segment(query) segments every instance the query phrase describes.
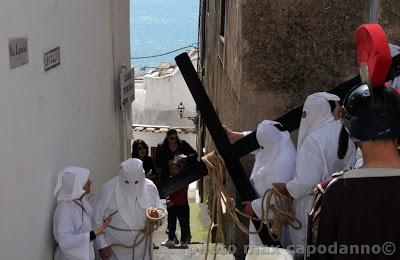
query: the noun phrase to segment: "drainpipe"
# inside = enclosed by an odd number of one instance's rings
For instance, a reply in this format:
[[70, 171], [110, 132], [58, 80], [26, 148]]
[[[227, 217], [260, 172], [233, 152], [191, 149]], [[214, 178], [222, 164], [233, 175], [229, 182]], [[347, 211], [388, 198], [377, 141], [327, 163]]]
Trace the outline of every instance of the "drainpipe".
[[370, 0], [370, 6], [369, 19], [369, 23], [377, 23], [378, 21], [378, 12], [379, 0]]

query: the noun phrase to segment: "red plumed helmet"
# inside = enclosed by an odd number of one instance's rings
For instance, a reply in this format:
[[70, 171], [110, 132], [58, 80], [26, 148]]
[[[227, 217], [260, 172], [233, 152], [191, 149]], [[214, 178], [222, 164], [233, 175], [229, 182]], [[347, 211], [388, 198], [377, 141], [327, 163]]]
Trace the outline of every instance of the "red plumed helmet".
[[368, 65], [368, 69], [369, 79], [372, 86], [373, 87], [383, 86], [385, 82], [386, 78], [391, 67], [392, 61], [390, 50], [387, 38], [385, 33], [382, 27], [378, 24], [363, 24], [356, 30], [355, 35], [357, 49], [358, 61], [359, 65], [365, 63]]
[[362, 81], [369, 83], [354, 88], [349, 92], [344, 100], [344, 112], [342, 115], [342, 122], [354, 141], [365, 141], [400, 138], [400, 96], [394, 88], [384, 86], [388, 74], [392, 64], [391, 54], [386, 36], [381, 26], [377, 24], [366, 24], [359, 27], [355, 34], [360, 72]]

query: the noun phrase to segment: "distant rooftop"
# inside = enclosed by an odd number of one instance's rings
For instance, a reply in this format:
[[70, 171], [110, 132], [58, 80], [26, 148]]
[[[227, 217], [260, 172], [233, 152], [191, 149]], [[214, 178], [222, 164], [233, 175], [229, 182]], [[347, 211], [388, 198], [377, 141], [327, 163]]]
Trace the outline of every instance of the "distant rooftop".
[[[135, 79], [138, 80], [143, 80], [144, 77], [156, 77], [171, 76], [176, 72], [174, 71], [178, 70], [176, 63], [173, 61], [170, 61], [166, 62], [162, 62], [158, 65], [155, 67], [142, 67], [138, 69], [135, 69]], [[197, 59], [198, 57], [198, 49], [196, 48], [192, 48], [188, 53], [189, 56], [191, 60]]]

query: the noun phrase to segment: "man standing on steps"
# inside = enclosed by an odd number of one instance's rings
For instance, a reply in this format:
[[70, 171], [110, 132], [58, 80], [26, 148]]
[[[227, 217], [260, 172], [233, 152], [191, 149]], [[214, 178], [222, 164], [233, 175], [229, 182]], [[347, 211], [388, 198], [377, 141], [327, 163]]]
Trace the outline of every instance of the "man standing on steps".
[[[198, 154], [194, 148], [186, 141], [179, 138], [178, 133], [176, 129], [170, 129], [167, 133], [165, 138], [163, 142], [158, 145], [156, 152], [156, 156], [155, 163], [157, 167], [161, 170], [160, 179], [157, 184], [161, 184], [169, 178], [169, 164], [176, 158], [181, 155], [185, 155], [187, 157], [184, 160], [186, 164], [190, 164], [197, 160]], [[189, 237], [186, 243], [190, 244], [191, 238], [190, 223], [189, 225]], [[188, 211], [187, 214], [190, 215]], [[190, 218], [188, 221], [190, 222]]]

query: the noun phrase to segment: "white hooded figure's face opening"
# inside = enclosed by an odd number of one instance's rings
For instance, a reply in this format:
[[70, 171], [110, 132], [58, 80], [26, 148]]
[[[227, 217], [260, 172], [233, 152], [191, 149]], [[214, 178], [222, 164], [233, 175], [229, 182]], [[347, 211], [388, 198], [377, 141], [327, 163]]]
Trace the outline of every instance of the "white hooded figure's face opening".
[[128, 197], [139, 197], [143, 193], [145, 177], [142, 161], [137, 159], [129, 159], [121, 164], [120, 169], [120, 185], [122, 193], [124, 193], [120, 195], [124, 195]]
[[123, 162], [120, 167], [119, 171], [118, 182], [115, 189], [116, 202], [118, 210], [126, 224], [127, 224], [132, 231], [136, 227], [140, 226], [143, 221], [142, 215], [141, 211], [145, 210], [146, 207], [140, 207], [140, 201], [145, 205], [149, 204], [142, 202], [147, 202], [146, 193], [144, 189], [146, 183], [142, 160], [137, 159], [135, 158], [133, 159], [129, 159]]
[[274, 149], [278, 146], [279, 146], [281, 136], [281, 132], [277, 127], [273, 126], [280, 123], [272, 121], [266, 120], [259, 124], [259, 125], [257, 129], [256, 136], [256, 137], [261, 149], [265, 149], [269, 150]]

